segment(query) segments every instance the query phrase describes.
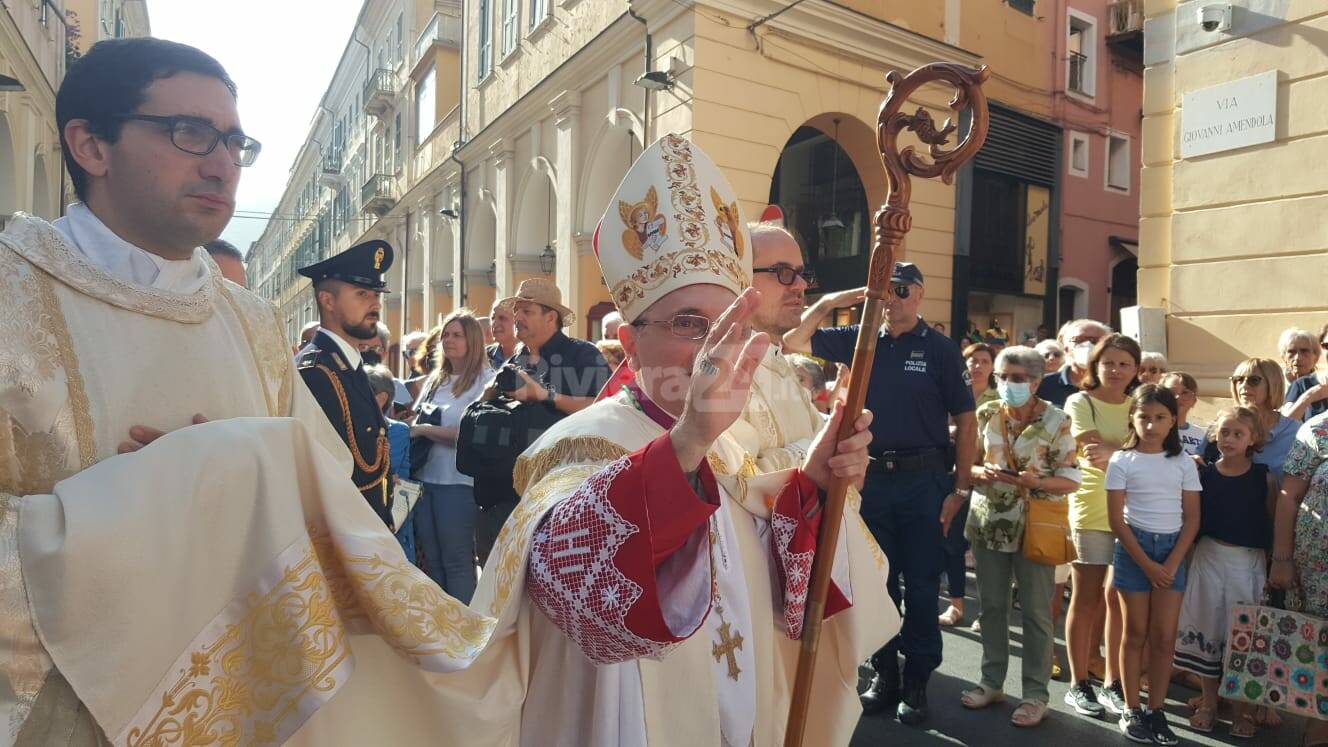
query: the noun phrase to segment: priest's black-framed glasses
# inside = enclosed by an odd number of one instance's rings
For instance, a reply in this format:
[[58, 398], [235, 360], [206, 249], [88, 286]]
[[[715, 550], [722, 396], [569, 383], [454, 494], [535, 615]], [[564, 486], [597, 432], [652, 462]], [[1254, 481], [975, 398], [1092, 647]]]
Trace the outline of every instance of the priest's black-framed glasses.
[[223, 141], [235, 164], [241, 167], [251, 166], [256, 160], [263, 146], [258, 141], [240, 132], [223, 132], [204, 119], [183, 115], [166, 116], [141, 114], [119, 114], [112, 117], [124, 121], [141, 121], [161, 125], [167, 129], [172, 143], [179, 150], [197, 156], [208, 156]]

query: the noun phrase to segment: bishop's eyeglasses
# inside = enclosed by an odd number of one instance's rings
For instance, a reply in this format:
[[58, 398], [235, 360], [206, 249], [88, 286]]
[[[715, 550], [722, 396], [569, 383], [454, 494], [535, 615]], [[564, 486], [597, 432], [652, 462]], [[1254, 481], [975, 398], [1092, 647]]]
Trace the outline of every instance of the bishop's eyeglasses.
[[709, 332], [711, 320], [704, 316], [689, 314], [678, 314], [667, 320], [638, 320], [631, 323], [633, 327], [656, 326], [667, 327], [674, 336], [689, 340], [697, 340], [705, 338]]

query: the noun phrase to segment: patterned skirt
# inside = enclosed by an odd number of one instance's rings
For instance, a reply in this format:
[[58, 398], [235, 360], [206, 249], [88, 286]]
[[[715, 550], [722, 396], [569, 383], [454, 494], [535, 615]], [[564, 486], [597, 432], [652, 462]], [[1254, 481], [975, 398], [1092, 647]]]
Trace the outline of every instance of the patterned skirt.
[[1314, 482], [1301, 503], [1295, 524], [1293, 554], [1299, 582], [1297, 587], [1287, 593], [1287, 608], [1328, 620], [1328, 538], [1328, 486], [1322, 486]]

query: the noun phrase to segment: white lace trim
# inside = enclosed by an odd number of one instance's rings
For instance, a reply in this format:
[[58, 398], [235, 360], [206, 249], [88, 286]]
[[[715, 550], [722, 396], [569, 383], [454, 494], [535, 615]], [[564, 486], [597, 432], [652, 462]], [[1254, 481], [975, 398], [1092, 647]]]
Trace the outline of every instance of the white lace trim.
[[776, 512], [772, 513], [770, 521], [773, 535], [774, 548], [782, 582], [784, 599], [782, 617], [789, 636], [795, 639], [800, 637], [803, 623], [814, 552], [810, 551], [795, 553], [790, 548], [798, 527], [796, 520]]
[[527, 587], [531, 599], [591, 661], [603, 665], [643, 657], [660, 658], [678, 645], [645, 639], [628, 630], [624, 617], [643, 595], [643, 588], [623, 574], [613, 562], [618, 549], [641, 529], [626, 520], [615, 510], [607, 497], [613, 483], [630, 465], [630, 457], [619, 458], [586, 480], [577, 491], [552, 509], [531, 543]]

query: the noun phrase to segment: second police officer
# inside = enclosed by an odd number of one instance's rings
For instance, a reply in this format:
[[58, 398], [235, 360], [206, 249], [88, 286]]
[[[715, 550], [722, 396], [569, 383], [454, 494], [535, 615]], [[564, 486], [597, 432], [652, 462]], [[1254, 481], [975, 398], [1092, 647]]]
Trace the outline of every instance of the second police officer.
[[386, 525], [392, 526], [392, 492], [386, 423], [367, 378], [358, 344], [377, 338], [382, 294], [388, 291], [384, 277], [393, 260], [393, 249], [386, 241], [370, 240], [320, 262], [298, 269], [299, 274], [311, 278], [320, 319], [318, 332], [297, 355], [296, 366], [302, 378], [349, 449], [354, 461], [353, 479], [357, 488]]

